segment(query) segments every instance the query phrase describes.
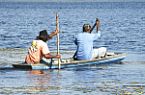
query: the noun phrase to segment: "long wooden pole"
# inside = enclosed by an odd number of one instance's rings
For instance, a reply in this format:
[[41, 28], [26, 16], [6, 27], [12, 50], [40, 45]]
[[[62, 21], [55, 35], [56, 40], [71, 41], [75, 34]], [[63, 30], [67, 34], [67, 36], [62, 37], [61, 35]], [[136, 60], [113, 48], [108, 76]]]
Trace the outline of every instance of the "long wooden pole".
[[[60, 41], [59, 40], [59, 17], [57, 13], [56, 14], [56, 30], [58, 31], [57, 36], [57, 55], [61, 54], [60, 53], [59, 48]], [[58, 67], [60, 70], [61, 67], [61, 63], [59, 58], [58, 60]]]

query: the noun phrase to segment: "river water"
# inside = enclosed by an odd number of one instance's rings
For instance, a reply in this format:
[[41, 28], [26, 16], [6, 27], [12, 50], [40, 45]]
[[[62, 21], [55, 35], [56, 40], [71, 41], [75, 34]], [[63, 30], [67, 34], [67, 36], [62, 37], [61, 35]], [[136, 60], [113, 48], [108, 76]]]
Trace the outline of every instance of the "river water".
[[[0, 3], [0, 57], [0, 95], [20, 95], [24, 94], [41, 95], [39, 94], [48, 95], [69, 95], [67, 94], [76, 95], [139, 95], [143, 95], [145, 92], [145, 61], [144, 57], [145, 47], [144, 49], [145, 43], [145, 6], [145, 2], [133, 2], [123, 3], [119, 2], [94, 3], [90, 2], [84, 3], [64, 3]], [[42, 71], [36, 70], [29, 71], [21, 70], [15, 70], [11, 68], [11, 63], [16, 63], [23, 62], [29, 45], [32, 40], [36, 37], [40, 30], [47, 29], [49, 33], [55, 29], [55, 14], [57, 11], [59, 13], [60, 25], [60, 48], [64, 57], [69, 57], [73, 55], [73, 51], [77, 48], [76, 47], [73, 42], [74, 37], [77, 33], [82, 32], [82, 24], [87, 23], [94, 24], [96, 18], [99, 18], [101, 22], [100, 30], [102, 34], [101, 38], [94, 42], [94, 47], [98, 47], [102, 46], [107, 47], [109, 51], [115, 51], [127, 53], [128, 55], [122, 64], [113, 64], [71, 68], [63, 69], [59, 71], [57, 70], [46, 70]], [[48, 42], [49, 47], [51, 51], [56, 51], [56, 39], [54, 38]]]

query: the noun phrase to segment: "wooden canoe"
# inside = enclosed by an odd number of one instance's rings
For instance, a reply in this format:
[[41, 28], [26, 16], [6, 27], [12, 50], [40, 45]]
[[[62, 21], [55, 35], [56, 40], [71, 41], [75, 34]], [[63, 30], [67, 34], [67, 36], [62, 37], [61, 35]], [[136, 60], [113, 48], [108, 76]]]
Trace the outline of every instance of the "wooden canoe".
[[[94, 59], [92, 60], [73, 60], [72, 58], [62, 59], [61, 64], [61, 68], [67, 68], [79, 66], [85, 66], [89, 65], [102, 64], [117, 63], [121, 62], [126, 56], [126, 54], [120, 53], [108, 53], [106, 56], [106, 57]], [[13, 67], [17, 69], [26, 69], [39, 70], [54, 69], [58, 69], [58, 65], [57, 62], [58, 64], [57, 60], [53, 60], [52, 65], [48, 64], [42, 64], [44, 63], [36, 64], [26, 64], [22, 63], [20, 64], [21, 63], [17, 64], [19, 63], [12, 64]]]

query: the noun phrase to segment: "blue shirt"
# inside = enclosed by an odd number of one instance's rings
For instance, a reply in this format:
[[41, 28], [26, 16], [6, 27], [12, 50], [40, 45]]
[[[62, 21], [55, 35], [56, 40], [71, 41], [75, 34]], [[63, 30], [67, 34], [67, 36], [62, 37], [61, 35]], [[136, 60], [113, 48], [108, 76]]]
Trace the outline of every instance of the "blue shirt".
[[80, 33], [76, 36], [75, 41], [74, 41], [77, 46], [77, 49], [74, 57], [78, 59], [79, 60], [88, 60], [92, 59], [93, 49], [93, 41], [99, 38], [101, 34], [100, 35], [100, 31], [97, 32], [99, 33], [88, 33], [86, 32]]

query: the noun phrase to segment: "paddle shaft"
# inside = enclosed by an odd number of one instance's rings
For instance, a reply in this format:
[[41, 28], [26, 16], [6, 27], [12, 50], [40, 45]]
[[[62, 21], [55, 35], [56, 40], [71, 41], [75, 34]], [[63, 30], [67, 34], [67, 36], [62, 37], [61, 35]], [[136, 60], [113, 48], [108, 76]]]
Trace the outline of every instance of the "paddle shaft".
[[92, 32], [96, 25], [96, 22], [91, 29], [90, 32]]
[[[57, 36], [57, 55], [60, 55], [59, 46], [60, 43], [59, 38], [59, 18], [57, 13], [56, 16], [56, 30], [58, 31]], [[58, 59], [58, 69], [60, 69], [61, 68], [60, 59]]]

